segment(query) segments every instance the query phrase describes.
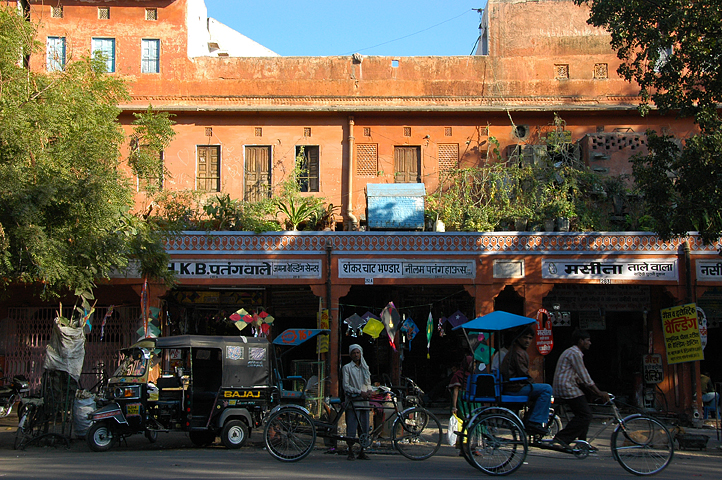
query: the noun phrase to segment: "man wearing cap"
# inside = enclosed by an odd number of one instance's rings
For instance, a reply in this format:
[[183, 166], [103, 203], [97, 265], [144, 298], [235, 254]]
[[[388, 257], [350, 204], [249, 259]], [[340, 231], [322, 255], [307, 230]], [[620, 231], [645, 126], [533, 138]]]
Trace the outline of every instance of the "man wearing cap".
[[[371, 393], [370, 370], [363, 356], [363, 349], [359, 344], [354, 344], [349, 347], [350, 362], [342, 367], [342, 381], [343, 389], [347, 397], [352, 399], [354, 407], [361, 407], [354, 410], [350, 408], [346, 410], [347, 437], [358, 437], [357, 427], [360, 422], [362, 432], [368, 434], [369, 430], [369, 404], [367, 400]], [[348, 460], [354, 460], [354, 455], [352, 449], [353, 442], [348, 442]], [[362, 447], [357, 458], [364, 460], [369, 460]]]
[[569, 406], [574, 415], [565, 428], [556, 434], [554, 441], [566, 449], [571, 449], [569, 443], [577, 439], [586, 441], [587, 432], [593, 416], [584, 392], [580, 387], [582, 386], [592, 393], [608, 402], [610, 399], [608, 393], [600, 390], [591, 378], [583, 362], [583, 352], [587, 351], [591, 345], [590, 334], [585, 330], [575, 329], [572, 335], [573, 346], [565, 350], [558, 360], [554, 375], [553, 388], [554, 397], [559, 399]]

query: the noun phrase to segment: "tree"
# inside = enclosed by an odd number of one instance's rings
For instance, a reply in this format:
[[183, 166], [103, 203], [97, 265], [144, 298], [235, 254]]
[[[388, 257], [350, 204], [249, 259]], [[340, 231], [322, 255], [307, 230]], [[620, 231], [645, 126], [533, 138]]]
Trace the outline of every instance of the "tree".
[[[60, 72], [38, 73], [25, 68], [23, 60], [34, 54], [44, 54], [34, 38], [35, 28], [12, 7], [0, 8], [0, 159], [0, 275], [2, 288], [14, 283], [39, 285], [44, 299], [70, 292], [92, 290], [97, 279], [108, 277], [113, 270], [125, 268], [131, 259], [138, 260], [144, 274], [168, 281], [167, 256], [163, 248], [163, 232], [143, 218], [132, 213], [134, 190], [121, 158], [121, 148], [127, 140], [117, 119], [120, 111], [117, 105], [129, 96], [122, 80], [106, 74], [103, 59], [86, 57], [68, 62]], [[167, 144], [172, 137], [167, 116], [154, 117], [152, 111], [138, 117], [140, 132], [157, 148]], [[132, 172], [136, 166], [127, 163]]]
[[611, 35], [611, 45], [623, 62], [617, 71], [622, 77], [639, 85], [642, 100], [640, 111], [643, 115], [649, 112], [651, 102], [662, 114], [672, 113], [693, 118], [701, 132], [683, 142], [670, 136], [649, 132], [649, 156], [635, 158], [633, 168], [636, 182], [644, 197], [649, 215], [654, 219], [655, 231], [665, 239], [683, 235], [692, 230], [699, 231], [705, 242], [715, 242], [722, 234], [722, 220], [720, 213], [722, 194], [721, 120], [718, 109], [722, 99], [722, 0], [573, 0], [578, 5], [587, 5], [590, 9], [589, 24], [607, 29]]

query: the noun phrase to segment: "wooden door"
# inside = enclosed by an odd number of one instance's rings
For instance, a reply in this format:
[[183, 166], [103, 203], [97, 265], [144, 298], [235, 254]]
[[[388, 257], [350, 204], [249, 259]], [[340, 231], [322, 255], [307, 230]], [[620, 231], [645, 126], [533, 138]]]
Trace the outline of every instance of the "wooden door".
[[245, 168], [244, 172], [245, 184], [244, 199], [247, 201], [258, 201], [264, 198], [270, 198], [271, 194], [271, 146], [246, 146]]
[[401, 147], [397, 146], [394, 153], [395, 173], [395, 183], [421, 183], [421, 164], [420, 147], [416, 146], [405, 146]]

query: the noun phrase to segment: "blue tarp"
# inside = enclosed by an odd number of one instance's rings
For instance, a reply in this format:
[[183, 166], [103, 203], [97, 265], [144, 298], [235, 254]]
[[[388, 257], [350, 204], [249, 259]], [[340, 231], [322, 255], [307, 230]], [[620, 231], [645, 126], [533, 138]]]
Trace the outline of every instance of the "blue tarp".
[[536, 323], [535, 319], [514, 314], [502, 311], [494, 311], [492, 313], [478, 317], [454, 328], [455, 330], [460, 328], [466, 330], [486, 332], [496, 332], [530, 324]]

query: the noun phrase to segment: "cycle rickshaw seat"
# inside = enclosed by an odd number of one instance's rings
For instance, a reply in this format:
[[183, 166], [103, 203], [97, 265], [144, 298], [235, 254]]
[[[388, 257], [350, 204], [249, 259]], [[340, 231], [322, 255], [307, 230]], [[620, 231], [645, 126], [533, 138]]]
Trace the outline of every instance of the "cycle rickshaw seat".
[[[502, 384], [494, 374], [473, 374], [468, 376], [465, 394], [465, 400], [473, 402], [488, 403], [493, 403], [501, 405], [516, 404], [525, 404], [529, 402], [529, 397], [525, 395], [502, 394]], [[513, 382], [527, 379], [511, 379], [510, 382]]]

